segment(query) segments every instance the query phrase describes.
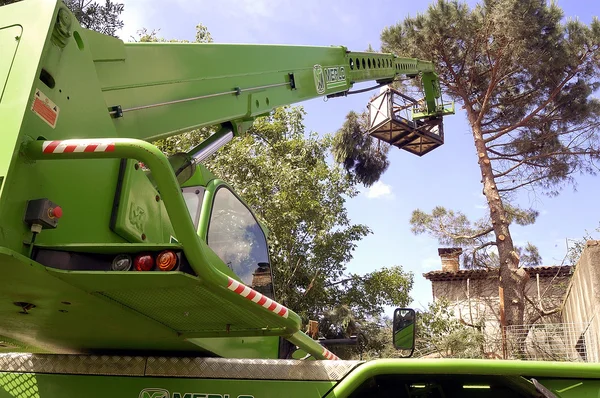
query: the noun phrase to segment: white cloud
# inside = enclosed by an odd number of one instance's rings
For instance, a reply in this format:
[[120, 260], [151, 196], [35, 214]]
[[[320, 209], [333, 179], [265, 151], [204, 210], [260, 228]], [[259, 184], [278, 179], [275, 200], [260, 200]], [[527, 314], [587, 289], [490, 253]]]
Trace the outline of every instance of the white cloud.
[[420, 265], [421, 269], [428, 271], [437, 270], [441, 270], [441, 260], [439, 256], [429, 256], [421, 260], [421, 264]]
[[392, 192], [392, 187], [380, 181], [378, 181], [369, 188], [366, 193], [367, 198], [371, 199], [382, 198], [389, 199], [393, 199], [394, 195]]

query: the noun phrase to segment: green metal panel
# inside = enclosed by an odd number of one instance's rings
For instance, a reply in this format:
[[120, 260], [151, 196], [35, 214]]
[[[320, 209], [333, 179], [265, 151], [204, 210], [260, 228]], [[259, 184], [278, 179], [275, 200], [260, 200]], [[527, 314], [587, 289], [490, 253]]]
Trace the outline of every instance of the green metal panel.
[[[67, 161], [50, 164], [33, 163], [18, 156], [22, 142], [40, 137], [92, 137], [114, 135], [114, 128], [101, 96], [97, 95], [100, 91], [91, 55], [87, 49], [80, 50], [72, 38], [63, 49], [50, 40], [59, 8], [66, 9], [62, 2], [38, 1], [11, 4], [0, 9], [0, 27], [19, 23], [23, 31], [12, 65], [10, 77], [4, 88], [0, 111], [3, 131], [0, 149], [0, 176], [5, 176], [0, 199], [0, 222], [3, 232], [0, 236], [0, 244], [23, 254], [28, 253], [29, 248], [22, 243], [30, 239], [27, 225], [22, 222], [27, 200], [46, 197], [63, 207], [64, 215], [58, 229], [41, 233], [37, 242], [43, 244], [100, 242], [113, 244], [124, 240], [110, 230], [110, 216], [117, 178], [119, 161], [115, 159], [85, 162]], [[38, 89], [58, 107], [58, 116], [54, 129], [30, 109]], [[49, 87], [39, 79], [42, 69], [52, 76], [55, 87]], [[71, 26], [73, 34], [80, 30], [74, 19]], [[1, 46], [4, 53], [4, 41]]]
[[[562, 397], [596, 397], [600, 390], [600, 364], [593, 364], [558, 362], [514, 361], [471, 360], [455, 359], [410, 359], [404, 360], [382, 359], [368, 362], [358, 368], [338, 383], [332, 391], [325, 396], [329, 398], [343, 398], [347, 397], [360, 386], [371, 378], [380, 375], [431, 375], [434, 380], [436, 375], [483, 375], [535, 377], [540, 381], [554, 379], [552, 386], [556, 386], [562, 389], [576, 384], [585, 379], [586, 388], [565, 390], [557, 396]], [[591, 395], [579, 394], [587, 391]], [[566, 379], [561, 381], [556, 379]]]
[[114, 210], [115, 222], [113, 230], [129, 242], [169, 242], [174, 233], [163, 202], [158, 191], [153, 186], [136, 160], [129, 159], [124, 167], [120, 196], [118, 204]]
[[237, 337], [187, 338], [188, 341], [195, 344], [204, 349], [225, 358], [279, 358], [279, 337], [274, 337], [266, 336], [264, 337]]
[[211, 172], [203, 165], [199, 165], [196, 170], [193, 176], [181, 186], [183, 187], [200, 186], [206, 187], [208, 183], [217, 177]]
[[[156, 322], [135, 311], [83, 290], [55, 277], [42, 266], [16, 253], [0, 248], [0, 279], [3, 283], [0, 293], [0, 335], [16, 340], [23, 348], [15, 351], [76, 353], [101, 350], [147, 350], [151, 349], [167, 352], [185, 352], [197, 351], [198, 347], [178, 337], [174, 330]], [[12, 303], [21, 301], [37, 305], [25, 315]], [[119, 275], [111, 275], [118, 279]]]
[[175, 330], [183, 336], [205, 337], [235, 335], [246, 335], [281, 334], [286, 325], [285, 319], [272, 318], [268, 319], [253, 311], [249, 312], [245, 307], [232, 306], [229, 301], [214, 293], [192, 276], [178, 272], [127, 272], [123, 273], [71, 272], [56, 270], [48, 270], [51, 274], [72, 285], [77, 286], [94, 295], [106, 297]]
[[75, 243], [73, 244], [51, 245], [36, 245], [37, 248], [44, 249], [51, 249], [63, 251], [82, 253], [122, 254], [125, 253], [137, 253], [149, 251], [152, 252], [157, 252], [169, 249], [177, 251], [183, 249], [180, 244], [172, 243], [158, 243], [160, 244], [146, 243], [133, 244], [127, 243], [119, 243], [109, 244], [95, 243], [79, 244]]
[[[194, 128], [235, 120], [243, 120], [263, 114], [279, 106], [299, 102], [320, 96], [348, 90], [356, 82], [380, 79], [391, 81], [396, 74], [418, 73], [424, 70], [433, 70], [432, 64], [410, 59], [399, 59], [389, 54], [348, 53], [346, 48], [338, 46], [323, 47], [268, 45], [238, 45], [203, 43], [174, 44], [170, 43], [125, 43], [125, 60], [97, 60], [96, 66], [107, 106], [122, 106], [125, 116], [114, 121], [119, 134], [142, 139], [157, 139]], [[350, 59], [387, 60], [392, 67], [373, 67], [369, 64], [364, 69], [350, 69]], [[110, 39], [102, 41], [95, 34], [95, 44], [107, 48], [115, 47], [115, 53], [122, 53], [122, 44]], [[160, 59], [164, 61], [153, 63], [152, 68], [147, 67], [148, 59]], [[290, 74], [294, 75], [295, 89], [290, 89]], [[323, 79], [321, 90], [316, 80], [318, 75]], [[106, 58], [115, 59], [119, 56], [106, 54]], [[191, 101], [179, 102], [191, 98], [196, 98]]]
[[[111, 150], [98, 152], [73, 151], [69, 152], [45, 152], [43, 148], [51, 148], [54, 142], [31, 141], [23, 151], [29, 158], [68, 159], [105, 158], [137, 158], [150, 168], [156, 181], [178, 238], [193, 269], [197, 272], [199, 279], [179, 273], [114, 273], [49, 271], [64, 280], [89, 292], [101, 292], [102, 295], [146, 315], [160, 323], [182, 332], [180, 338], [187, 337], [285, 335], [297, 332], [300, 324], [298, 316], [290, 311], [283, 317], [227, 288], [229, 278], [217, 269], [227, 268], [198, 236], [193, 225], [173, 172], [166, 157], [152, 145], [142, 141], [123, 139], [110, 140]], [[85, 148], [89, 145], [99, 145], [97, 140], [79, 140], [76, 148]], [[310, 339], [315, 355], [321, 355], [321, 346]], [[181, 318], [186, 313], [193, 313], [189, 318]], [[107, 149], [107, 140], [100, 143]], [[180, 309], [179, 314], [173, 314], [174, 309]]]
[[578, 379], [577, 377], [571, 378], [549, 378], [541, 377], [536, 379], [547, 388], [554, 392], [559, 397], [596, 397], [600, 396], [600, 380], [596, 379]]
[[2, 94], [3, 94], [5, 85], [8, 79], [12, 64], [22, 33], [22, 28], [19, 26], [10, 26], [8, 27], [0, 28], [0, 43], [2, 43], [2, 57], [0, 57], [0, 103], [2, 100]]
[[[355, 391], [363, 382], [379, 375], [398, 375], [398, 387], [411, 382], [411, 374], [415, 380], [433, 380], [455, 376], [475, 376], [491, 376], [510, 383], [518, 383], [531, 389], [530, 379], [535, 378], [559, 398], [597, 397], [600, 390], [599, 365], [547, 362], [464, 360], [409, 360], [396, 359], [371, 361], [362, 364], [348, 361], [290, 361], [234, 360], [186, 358], [126, 357], [48, 356], [16, 357], [0, 359], [0, 397], [51, 398], [69, 396], [104, 397], [176, 398], [289, 397], [346, 397]], [[377, 396], [377, 384], [371, 383], [371, 396]], [[481, 396], [486, 390], [481, 391], [467, 396]], [[499, 396], [491, 391], [486, 395]]]
[[0, 373], [0, 398], [52, 398], [75, 397], [83, 396], [89, 398], [123, 397], [144, 398], [229, 398], [274, 397], [301, 398], [322, 397], [331, 387], [334, 382], [278, 381], [263, 380], [259, 381], [245, 380], [209, 380], [99, 376], [70, 376], [56, 375]]

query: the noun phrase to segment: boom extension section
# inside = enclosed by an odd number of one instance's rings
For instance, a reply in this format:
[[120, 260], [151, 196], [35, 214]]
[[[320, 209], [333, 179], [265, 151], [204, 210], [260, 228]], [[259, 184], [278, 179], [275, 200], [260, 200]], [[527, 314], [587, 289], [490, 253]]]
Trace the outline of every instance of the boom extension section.
[[[232, 357], [279, 358], [283, 338], [319, 359], [336, 359], [332, 353], [301, 331], [301, 317], [274, 300], [265, 229], [229, 186], [202, 166], [202, 161], [253, 124], [254, 119], [278, 107], [319, 97], [346, 95], [355, 83], [371, 80], [386, 86], [400, 76], [419, 77], [425, 96], [418, 119], [439, 121], [448, 112], [441, 101], [437, 77], [430, 62], [387, 54], [350, 52], [344, 47], [154, 43], [128, 43], [82, 28], [61, 0], [28, 0], [0, 7], [0, 119], [2, 126], [0, 157], [0, 338], [12, 351], [64, 353], [147, 352]], [[169, 159], [150, 142], [191, 130], [221, 124], [222, 129], [180, 159]]]

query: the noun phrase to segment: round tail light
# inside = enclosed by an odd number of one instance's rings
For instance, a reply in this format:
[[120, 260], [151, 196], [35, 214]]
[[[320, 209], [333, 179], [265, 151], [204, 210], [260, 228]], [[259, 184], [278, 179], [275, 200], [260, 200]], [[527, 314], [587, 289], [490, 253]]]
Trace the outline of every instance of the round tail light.
[[132, 257], [126, 254], [120, 254], [114, 258], [110, 268], [114, 271], [128, 271], [131, 269], [132, 265]]
[[178, 260], [177, 256], [174, 252], [169, 250], [166, 250], [158, 254], [156, 261], [158, 269], [162, 271], [170, 271], [174, 269], [177, 264]]
[[151, 271], [154, 266], [154, 261], [153, 257], [149, 254], [141, 254], [137, 256], [136, 256], [134, 260], [134, 265], [136, 270], [139, 271]]

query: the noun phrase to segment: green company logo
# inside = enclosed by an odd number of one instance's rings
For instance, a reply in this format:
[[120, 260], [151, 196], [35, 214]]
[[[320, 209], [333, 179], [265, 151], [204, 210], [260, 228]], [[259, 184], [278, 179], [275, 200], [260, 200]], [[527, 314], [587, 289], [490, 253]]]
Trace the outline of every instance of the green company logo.
[[[185, 393], [173, 392], [171, 397], [170, 392], [164, 389], [156, 388], [145, 388], [140, 393], [139, 398], [230, 398], [230, 394], [221, 394], [199, 393]], [[255, 398], [251, 395], [247, 395], [243, 394], [236, 397], [239, 398]]]
[[325, 77], [322, 66], [320, 65], [314, 65], [313, 70], [315, 84], [317, 93], [321, 94], [325, 93], [326, 88], [325, 83]]
[[170, 398], [170, 395], [168, 391], [164, 389], [154, 388], [149, 388], [142, 390], [140, 393], [139, 398]]

